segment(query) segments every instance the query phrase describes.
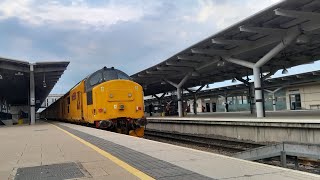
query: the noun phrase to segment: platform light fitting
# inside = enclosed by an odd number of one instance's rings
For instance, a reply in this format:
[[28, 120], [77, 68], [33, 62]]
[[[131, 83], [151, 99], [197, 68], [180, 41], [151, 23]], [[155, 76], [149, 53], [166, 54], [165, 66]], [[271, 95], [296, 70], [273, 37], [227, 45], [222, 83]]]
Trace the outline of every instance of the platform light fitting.
[[282, 71], [282, 74], [288, 74], [288, 70], [284, 67]]
[[221, 67], [225, 65], [225, 62], [222, 60], [220, 60], [217, 64], [218, 67]]
[[200, 73], [196, 71], [194, 71], [193, 73], [192, 71], [192, 76], [195, 77], [201, 76], [200, 75]]
[[143, 85], [143, 89], [146, 90], [147, 90], [147, 85]]
[[297, 37], [296, 42], [298, 44], [305, 44], [309, 42], [310, 42], [310, 40], [308, 36], [303, 33]]
[[44, 88], [47, 87], [45, 79], [45, 72], [44, 75], [43, 86]]
[[234, 78], [230, 81], [232, 81], [232, 83], [236, 83], [237, 82], [236, 78]]

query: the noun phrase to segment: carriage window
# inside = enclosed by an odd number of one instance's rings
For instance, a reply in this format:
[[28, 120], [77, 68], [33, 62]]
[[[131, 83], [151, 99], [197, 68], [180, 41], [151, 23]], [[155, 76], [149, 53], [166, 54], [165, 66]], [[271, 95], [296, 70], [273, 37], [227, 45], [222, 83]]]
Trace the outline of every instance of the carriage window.
[[97, 73], [95, 74], [91, 77], [90, 78], [89, 82], [91, 86], [95, 85], [101, 82], [102, 82], [102, 77], [101, 73]]

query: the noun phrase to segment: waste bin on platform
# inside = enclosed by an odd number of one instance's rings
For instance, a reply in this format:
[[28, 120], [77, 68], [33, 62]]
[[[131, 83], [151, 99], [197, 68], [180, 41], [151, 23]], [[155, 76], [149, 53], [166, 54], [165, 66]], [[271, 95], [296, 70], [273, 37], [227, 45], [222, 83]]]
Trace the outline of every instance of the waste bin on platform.
[[19, 125], [23, 124], [23, 119], [18, 119], [18, 125]]

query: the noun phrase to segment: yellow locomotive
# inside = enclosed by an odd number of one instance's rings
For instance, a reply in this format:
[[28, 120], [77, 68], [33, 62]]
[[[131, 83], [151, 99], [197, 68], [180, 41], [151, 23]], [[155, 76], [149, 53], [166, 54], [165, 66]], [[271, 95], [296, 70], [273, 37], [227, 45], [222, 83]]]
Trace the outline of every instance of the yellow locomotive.
[[41, 117], [53, 120], [61, 120], [69, 122], [91, 124], [98, 128], [112, 130], [121, 133], [141, 137], [144, 135], [144, 127], [147, 122], [144, 116], [144, 111], [143, 88], [137, 83], [132, 81], [128, 75], [117, 69], [104, 67], [90, 75], [76, 85], [67, 93], [39, 114]]

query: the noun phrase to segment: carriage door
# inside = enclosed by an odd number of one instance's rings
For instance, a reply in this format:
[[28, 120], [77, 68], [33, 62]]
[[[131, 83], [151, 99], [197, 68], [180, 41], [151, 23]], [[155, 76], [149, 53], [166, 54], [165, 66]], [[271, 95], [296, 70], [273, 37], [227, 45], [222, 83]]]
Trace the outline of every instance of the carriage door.
[[80, 110], [81, 116], [82, 121], [84, 119], [83, 112], [83, 103], [81, 102], [83, 102], [82, 98], [82, 94], [79, 90], [77, 93], [77, 108]]

